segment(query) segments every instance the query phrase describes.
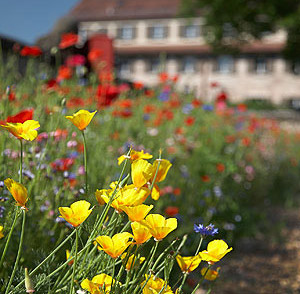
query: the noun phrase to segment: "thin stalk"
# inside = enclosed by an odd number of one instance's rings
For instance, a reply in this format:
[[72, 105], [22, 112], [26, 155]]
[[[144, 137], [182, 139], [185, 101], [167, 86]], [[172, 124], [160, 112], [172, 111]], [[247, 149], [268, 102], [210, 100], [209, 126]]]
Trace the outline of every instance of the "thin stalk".
[[22, 139], [18, 140], [20, 141], [20, 152], [21, 152], [20, 156], [20, 160], [19, 175], [19, 181], [22, 185], [22, 175], [23, 159], [23, 143]]
[[201, 236], [200, 241], [197, 249], [195, 253], [196, 256], [199, 252], [203, 241], [203, 239], [204, 239], [202, 235]]
[[16, 259], [14, 266], [13, 271], [11, 275], [10, 279], [6, 288], [5, 294], [7, 294], [12, 283], [15, 275], [16, 270], [18, 266], [19, 261], [21, 256], [22, 248], [24, 236], [25, 227], [26, 213], [24, 208], [23, 211], [23, 218], [21, 232], [20, 240], [19, 245], [18, 251]]
[[178, 293], [181, 293], [181, 290], [186, 280], [188, 273], [186, 273], [188, 272], [184, 273], [182, 281], [178, 289]]
[[72, 288], [74, 288], [74, 282], [76, 269], [77, 261], [78, 245], [78, 230], [77, 228], [75, 229], [76, 233], [75, 248], [75, 254], [73, 268], [72, 278], [71, 281], [71, 285], [69, 293], [70, 294], [74, 293], [73, 289], [74, 290], [76, 290]]
[[[52, 257], [67, 241], [72, 237], [75, 232], [75, 229], [63, 242], [48, 255], [42, 262], [29, 273], [29, 276], [33, 275], [36, 271]], [[25, 281], [25, 279], [23, 279], [15, 288], [15, 290], [19, 288]], [[68, 262], [70, 261], [66, 261], [66, 265]]]
[[2, 256], [0, 262], [0, 268], [2, 267], [4, 260], [8, 247], [8, 246], [10, 242], [11, 237], [16, 224], [16, 221], [19, 215], [19, 210], [16, 210], [15, 216], [9, 233], [8, 238], [5, 245], [4, 252], [3, 250]]
[[88, 179], [87, 162], [87, 147], [85, 135], [83, 130], [82, 132], [83, 139], [84, 145], [84, 161], [85, 177], [85, 193], [87, 197], [88, 194]]
[[191, 294], [194, 294], [200, 286], [206, 275], [211, 266], [210, 264], [207, 269], [197, 285], [196, 286]]

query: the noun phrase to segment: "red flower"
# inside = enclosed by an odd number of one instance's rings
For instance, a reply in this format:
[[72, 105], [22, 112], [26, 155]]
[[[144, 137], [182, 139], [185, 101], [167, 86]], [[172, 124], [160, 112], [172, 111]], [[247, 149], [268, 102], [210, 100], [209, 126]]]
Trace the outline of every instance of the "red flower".
[[184, 122], [187, 126], [190, 126], [194, 124], [195, 120], [195, 118], [191, 116], [190, 116], [186, 117], [186, 118]]
[[244, 104], [241, 104], [237, 105], [237, 108], [239, 112], [245, 112], [247, 110], [247, 106]]
[[216, 82], [211, 82], [210, 86], [213, 88], [215, 88], [219, 86], [220, 85]]
[[27, 109], [20, 112], [13, 116], [8, 116], [6, 120], [6, 122], [11, 123], [23, 123], [27, 120], [31, 120], [33, 119], [33, 115], [34, 111], [33, 109]]
[[54, 170], [59, 171], [66, 171], [70, 169], [74, 163], [74, 159], [72, 158], [60, 158], [62, 159], [58, 159], [51, 163], [51, 166]]
[[250, 138], [246, 137], [242, 138], [242, 142], [241, 140], [243, 146], [248, 147], [249, 146], [251, 142]]
[[177, 187], [178, 188], [174, 188], [173, 193], [175, 196], [179, 196], [181, 193], [181, 189]]
[[148, 104], [149, 105], [145, 105], [144, 108], [144, 113], [148, 114], [154, 112], [155, 112], [156, 108], [154, 105]]
[[76, 97], [75, 97], [71, 98], [71, 99], [67, 101], [66, 106], [68, 108], [75, 108], [83, 106], [85, 106], [85, 102], [84, 99]]
[[202, 181], [205, 182], [210, 182], [210, 177], [208, 175], [204, 175], [202, 176], [201, 177]]
[[66, 65], [69, 67], [73, 67], [80, 66], [85, 64], [86, 60], [85, 56], [84, 56], [80, 54], [76, 54], [74, 55], [68, 56], [66, 61]]
[[66, 33], [61, 36], [61, 40], [59, 46], [60, 49], [64, 49], [74, 45], [77, 44], [79, 38], [77, 34], [71, 33]]
[[118, 103], [121, 108], [131, 108], [132, 106], [132, 100], [128, 99], [122, 99], [124, 100], [120, 100], [119, 103]]
[[94, 62], [98, 60], [103, 53], [104, 52], [100, 49], [98, 49], [94, 48], [96, 49], [91, 49], [88, 54], [88, 59], [90, 62]]
[[225, 165], [221, 163], [218, 163], [216, 166], [217, 171], [221, 173], [225, 171]]
[[143, 89], [144, 87], [143, 83], [141, 82], [134, 82], [133, 85], [134, 89], [139, 90]]
[[24, 46], [20, 52], [20, 55], [23, 56], [27, 56], [36, 57], [41, 55], [42, 54], [42, 50], [39, 47], [35, 46], [25, 46], [25, 48]]
[[72, 70], [66, 66], [62, 65], [62, 67], [61, 65], [58, 71], [58, 75], [57, 79], [58, 81], [70, 79], [72, 76]]
[[161, 83], [165, 83], [168, 79], [168, 74], [165, 72], [163, 72], [159, 74], [159, 79]]
[[179, 208], [175, 206], [168, 206], [167, 208], [166, 206], [165, 213], [166, 215], [170, 217], [172, 217], [176, 216], [179, 212]]
[[177, 75], [176, 75], [171, 78], [174, 83], [176, 83], [178, 81], [179, 77], [178, 73]]
[[225, 137], [226, 144], [227, 143], [231, 143], [235, 142], [235, 136], [231, 135], [229, 135]]
[[226, 93], [223, 91], [222, 91], [217, 95], [216, 100], [216, 101], [221, 102], [219, 101], [224, 101], [225, 102], [226, 101], [228, 97]]
[[194, 99], [192, 102], [193, 107], [196, 108], [200, 107], [202, 104], [202, 102], [198, 99]]
[[51, 79], [47, 81], [46, 84], [46, 88], [47, 90], [51, 90], [55, 88], [57, 86], [57, 82], [56, 79]]

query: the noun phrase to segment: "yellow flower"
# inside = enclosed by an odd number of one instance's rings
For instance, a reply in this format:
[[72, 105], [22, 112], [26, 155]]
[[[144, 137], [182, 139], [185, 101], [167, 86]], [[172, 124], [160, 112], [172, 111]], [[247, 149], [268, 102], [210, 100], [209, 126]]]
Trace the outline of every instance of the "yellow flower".
[[132, 206], [122, 206], [121, 209], [127, 214], [131, 222], [137, 221], [138, 222], [144, 219], [149, 212], [153, 207], [153, 205], [147, 206], [149, 205], [140, 204], [142, 205]]
[[[136, 268], [138, 265], [139, 264], [143, 263], [145, 259], [145, 257], [141, 257], [138, 259], [136, 258], [134, 254], [132, 254], [128, 259], [125, 267], [127, 271], [131, 270], [132, 268]], [[125, 262], [127, 255], [127, 253], [123, 253], [121, 256], [121, 259]]]
[[134, 240], [136, 241], [135, 243], [139, 245], [144, 243], [149, 240], [152, 236], [148, 228], [144, 225], [138, 222], [133, 222], [131, 225], [132, 230], [133, 232]]
[[146, 160], [140, 159], [139, 160], [133, 161], [131, 165], [131, 171], [132, 181], [135, 187], [139, 187], [139, 188], [143, 186], [150, 180], [153, 175], [154, 169], [153, 171], [153, 166], [148, 162]]
[[141, 221], [141, 224], [147, 226], [151, 234], [155, 239], [157, 241], [159, 241], [166, 237], [169, 233], [177, 228], [177, 220], [178, 219], [174, 218], [165, 219], [162, 215], [158, 214], [150, 214], [144, 219], [146, 220]]
[[109, 198], [109, 193], [107, 194], [107, 191], [109, 190], [103, 189], [101, 190], [97, 189], [95, 193], [95, 195], [96, 199], [100, 206], [101, 204], [101, 206], [104, 205], [106, 203], [103, 198], [102, 196], [105, 192], [107, 198]]
[[74, 227], [78, 227], [81, 223], [83, 223], [88, 216], [89, 216], [92, 211], [93, 210], [89, 209], [90, 205], [92, 205], [88, 202], [84, 200], [80, 200], [71, 204], [70, 208], [68, 207], [59, 207], [59, 211], [61, 215], [62, 219], [63, 218]]
[[122, 232], [124, 233], [119, 233], [114, 235], [112, 238], [108, 236], [98, 236], [96, 239], [96, 243], [99, 243], [96, 245], [101, 245], [96, 247], [100, 250], [102, 250], [115, 259], [116, 258], [120, 256], [127, 248], [132, 242], [128, 240], [133, 237], [133, 235], [127, 232]]
[[6, 129], [13, 135], [17, 138], [20, 139], [24, 139], [28, 141], [32, 141], [36, 138], [38, 134], [36, 130], [40, 127], [40, 125], [38, 121], [32, 120], [27, 120], [23, 123], [8, 123], [2, 124], [0, 125], [1, 127]]
[[1, 240], [4, 236], [3, 231], [4, 230], [3, 226], [0, 226], [0, 238]]
[[180, 268], [183, 273], [189, 273], [196, 269], [199, 265], [200, 264], [202, 259], [201, 258], [199, 255], [193, 256], [182, 257], [181, 255], [177, 255], [176, 258], [176, 260]]
[[[111, 285], [116, 283], [116, 280], [114, 279], [110, 276], [102, 273], [93, 277], [93, 279], [91, 281], [87, 279], [83, 280], [81, 284], [81, 287], [85, 290], [89, 291], [92, 294], [103, 294], [110, 293], [111, 287]], [[121, 283], [119, 282], [117, 283], [121, 285]]]
[[86, 110], [80, 110], [76, 113], [72, 115], [74, 116], [65, 116], [65, 118], [66, 118], [72, 122], [79, 130], [83, 131], [89, 124], [94, 116], [97, 112], [98, 111], [90, 112]]
[[[144, 153], [144, 151], [139, 151], [131, 150], [130, 153], [130, 159], [132, 162], [139, 159], [151, 159], [153, 157], [152, 155], [148, 153]], [[118, 158], [118, 165], [119, 165], [127, 158], [126, 155], [123, 155]]]
[[221, 268], [217, 268], [216, 272], [215, 270], [212, 270], [205, 267], [201, 269], [201, 275], [205, 277], [203, 278], [210, 281], [214, 281], [217, 278], [219, 274], [219, 269]]
[[205, 250], [199, 253], [203, 261], [207, 261], [211, 264], [212, 264], [219, 261], [224, 256], [233, 249], [231, 248], [228, 249], [228, 246], [225, 241], [221, 240], [214, 240], [210, 242], [209, 241], [206, 252]]
[[[123, 211], [124, 206], [134, 206], [141, 205], [146, 199], [150, 193], [149, 189], [145, 187], [140, 188], [140, 189], [131, 184], [132, 185], [127, 185], [119, 190], [115, 195], [111, 205], [114, 208], [119, 212]], [[97, 198], [98, 202], [102, 200], [106, 203], [108, 203], [109, 202], [114, 190], [113, 185], [114, 187], [114, 183], [111, 184], [112, 189], [104, 190], [98, 190], [97, 194]]]
[[173, 294], [173, 292], [170, 286], [166, 284], [168, 283], [167, 282], [157, 277], [156, 278], [152, 276], [151, 276], [149, 280], [147, 275], [145, 275], [145, 282], [141, 284], [142, 288], [147, 281], [147, 283], [143, 290], [143, 294], [160, 294], [158, 293], [165, 294]]
[[26, 208], [26, 204], [28, 200], [27, 189], [21, 184], [9, 178], [5, 180], [4, 183], [16, 201], [17, 206], [22, 206], [20, 207]]
[[[159, 161], [160, 160], [156, 160], [153, 165], [153, 170], [154, 172], [151, 179], [150, 178], [150, 182], [153, 182], [155, 178], [155, 183], [158, 183], [164, 180], [168, 172], [168, 171], [172, 165], [168, 160], [162, 159], [161, 158], [156, 178], [155, 176]], [[159, 187], [155, 184], [154, 184], [151, 194], [152, 199], [157, 200], [158, 200], [160, 196], [160, 192]]]

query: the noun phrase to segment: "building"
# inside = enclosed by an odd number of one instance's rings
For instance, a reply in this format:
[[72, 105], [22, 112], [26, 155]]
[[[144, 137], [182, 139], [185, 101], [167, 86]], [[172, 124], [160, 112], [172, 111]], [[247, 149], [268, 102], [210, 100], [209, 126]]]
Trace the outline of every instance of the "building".
[[180, 0], [152, 0], [148, 1], [136, 0], [83, 0], [73, 8], [69, 15], [77, 22], [79, 35], [85, 40], [95, 34], [104, 33], [114, 39], [114, 48], [117, 70], [120, 77], [135, 81], [140, 81], [150, 86], [156, 84], [158, 80], [157, 74], [161, 71], [167, 72], [171, 75], [179, 74], [178, 87], [185, 91], [194, 91], [197, 96], [210, 99], [214, 96], [211, 84], [217, 82], [229, 95], [231, 101], [241, 101], [247, 99], [270, 99], [277, 104], [286, 100], [300, 98], [300, 64], [290, 64], [282, 58], [281, 52], [285, 45], [286, 35], [283, 30], [271, 35], [267, 35], [260, 41], [254, 40], [242, 48], [240, 53], [236, 56], [226, 55], [215, 56], [205, 41], [204, 35], [208, 33], [204, 28], [204, 20], [200, 17], [186, 19], [179, 16]]

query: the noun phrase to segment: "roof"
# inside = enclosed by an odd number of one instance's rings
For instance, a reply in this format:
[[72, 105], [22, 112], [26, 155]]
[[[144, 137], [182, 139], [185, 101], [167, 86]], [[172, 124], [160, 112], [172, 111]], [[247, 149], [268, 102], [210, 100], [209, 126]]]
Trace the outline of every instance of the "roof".
[[171, 18], [178, 16], [179, 13], [181, 0], [152, 0], [148, 1], [140, 0], [82, 0], [73, 8], [69, 14], [69, 16], [74, 17], [78, 21], [112, 20], [141, 19], [148, 19]]

